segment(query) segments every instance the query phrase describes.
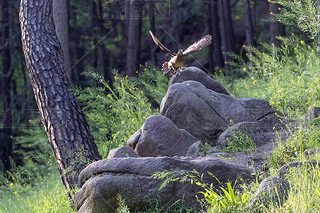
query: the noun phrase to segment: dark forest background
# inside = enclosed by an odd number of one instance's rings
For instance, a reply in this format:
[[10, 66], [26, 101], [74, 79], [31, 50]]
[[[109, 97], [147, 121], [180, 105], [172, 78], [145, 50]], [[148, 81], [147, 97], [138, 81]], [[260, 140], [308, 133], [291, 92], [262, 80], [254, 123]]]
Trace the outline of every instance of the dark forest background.
[[[88, 87], [88, 82], [81, 73], [90, 70], [100, 73], [111, 86], [113, 81], [114, 69], [121, 75], [133, 76], [142, 71], [146, 62], [150, 62], [158, 67], [165, 61], [169, 59], [169, 55], [158, 48], [153, 42], [149, 34], [149, 29], [172, 51], [185, 48], [209, 32], [213, 37], [213, 43], [207, 48], [191, 57], [187, 57], [186, 66], [196, 66], [210, 73], [214, 73], [221, 69], [227, 77], [236, 75], [227, 62], [231, 60], [226, 52], [242, 53], [245, 45], [255, 45], [261, 42], [270, 42], [277, 46], [279, 42], [276, 37], [285, 33], [284, 26], [276, 22], [267, 22], [273, 13], [277, 13], [281, 8], [275, 4], [271, 4], [266, 0], [197, 0], [193, 1], [181, 0], [137, 0], [133, 1], [117, 0], [88, 0], [53, 1], [56, 12], [54, 15], [58, 34], [65, 55], [65, 66], [74, 85], [81, 87]], [[1, 170], [6, 170], [10, 168], [10, 159], [14, 159], [19, 164], [23, 163], [15, 153], [15, 149], [20, 149], [11, 139], [20, 134], [20, 129], [27, 129], [40, 123], [29, 123], [35, 118], [39, 118], [38, 112], [26, 68], [21, 43], [19, 20], [19, 1], [1, 0], [0, 23], [0, 74], [1, 82], [0, 105], [1, 124], [0, 135], [0, 148]]]

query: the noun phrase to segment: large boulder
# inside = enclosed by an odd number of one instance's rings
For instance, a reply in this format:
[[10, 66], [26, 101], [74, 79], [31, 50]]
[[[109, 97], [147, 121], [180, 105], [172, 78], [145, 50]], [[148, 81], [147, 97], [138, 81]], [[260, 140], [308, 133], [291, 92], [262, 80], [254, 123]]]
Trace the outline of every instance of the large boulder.
[[251, 202], [254, 205], [259, 205], [261, 204], [265, 206], [272, 205], [282, 205], [287, 198], [289, 190], [290, 190], [290, 186], [289, 182], [281, 178], [280, 178], [273, 176], [265, 179], [260, 183], [260, 185]]
[[169, 83], [169, 88], [172, 84], [177, 83], [181, 83], [190, 80], [197, 81], [204, 85], [206, 88], [212, 90], [216, 92], [221, 93], [228, 95], [229, 95], [228, 91], [220, 84], [220, 82], [210, 77], [210, 76], [200, 69], [196, 67], [188, 67], [182, 69], [184, 70], [180, 73], [172, 76]]
[[[79, 176], [79, 182], [82, 187], [76, 193], [74, 197], [74, 201], [79, 213], [96, 213], [115, 212], [118, 204], [116, 199], [118, 194], [124, 199], [126, 205], [133, 211], [137, 210], [156, 202], [163, 207], [169, 206], [177, 200], [183, 198], [184, 205], [190, 205], [195, 199], [195, 195], [201, 190], [198, 186], [190, 184], [190, 180], [184, 183], [176, 182], [170, 182], [164, 189], [158, 190], [163, 180], [154, 179], [150, 177], [156, 172], [163, 171], [177, 171], [175, 172], [185, 171], [190, 173], [194, 170], [203, 175], [203, 180], [208, 183], [212, 183], [216, 187], [220, 186], [216, 178], [222, 183], [229, 181], [234, 182], [240, 177], [244, 180], [252, 180], [252, 170], [247, 167], [241, 166], [231, 163], [224, 159], [215, 160], [204, 158], [200, 158], [192, 160], [185, 158], [159, 157], [157, 158], [151, 157], [145, 158], [114, 158], [101, 160], [91, 164], [82, 171]], [[215, 176], [208, 175], [207, 171], [212, 172]]]
[[216, 92], [210, 89], [208, 89], [202, 84], [196, 81], [184, 81], [186, 82], [172, 84], [168, 90], [167, 94], [163, 99], [160, 108], [160, 114], [166, 116], [176, 124], [179, 128], [184, 129], [203, 142], [207, 142], [214, 145], [222, 132], [226, 130], [230, 125], [242, 122], [257, 122], [264, 129], [269, 131], [272, 130], [272, 126], [276, 125], [279, 121], [275, 114], [276, 112], [266, 101], [258, 99], [237, 99], [225, 94]]
[[272, 135], [268, 134], [262, 129], [260, 124], [257, 122], [242, 122], [232, 126], [227, 129], [220, 135], [218, 140], [217, 143], [221, 148], [225, 148], [226, 147], [233, 141], [233, 137], [238, 136], [244, 134], [248, 136], [255, 144], [255, 145], [260, 146], [270, 142]]
[[183, 129], [179, 129], [171, 120], [164, 116], [158, 115], [154, 115], [149, 117], [148, 117], [142, 127], [135, 134], [131, 136], [127, 142], [127, 145], [133, 149], [142, 157], [172, 156], [185, 156], [189, 148], [197, 139], [189, 133]]

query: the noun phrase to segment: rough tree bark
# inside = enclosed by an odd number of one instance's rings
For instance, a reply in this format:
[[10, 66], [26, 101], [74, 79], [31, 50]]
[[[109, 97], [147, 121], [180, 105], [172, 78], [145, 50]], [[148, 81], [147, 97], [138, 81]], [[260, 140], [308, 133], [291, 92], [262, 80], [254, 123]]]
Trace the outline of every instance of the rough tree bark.
[[12, 72], [10, 64], [11, 64], [11, 57], [9, 43], [9, 10], [8, 0], [0, 0], [1, 12], [1, 60], [2, 58], [1, 64], [2, 74], [1, 83], [1, 87], [3, 106], [3, 111], [2, 124], [3, 128], [0, 133], [1, 144], [0, 145], [0, 160], [4, 170], [10, 170], [10, 164], [9, 157], [12, 156], [12, 140], [10, 137], [12, 131], [11, 126], [11, 111], [10, 107], [11, 103], [11, 95], [10, 93], [11, 89], [11, 85]]
[[[279, 22], [273, 22], [269, 23], [269, 28], [270, 40], [270, 44], [274, 44], [275, 46], [279, 46], [281, 45], [281, 41], [276, 38], [279, 36], [284, 36], [285, 34], [285, 26]], [[280, 5], [272, 3], [269, 3], [269, 8], [270, 14], [277, 14], [279, 11]]]
[[255, 45], [254, 44], [253, 33], [253, 27], [251, 11], [250, 4], [250, 0], [244, 0], [244, 11], [245, 21], [246, 39], [246, 45], [251, 46]]
[[129, 76], [134, 76], [139, 68], [140, 49], [142, 24], [144, 0], [130, 0], [130, 14], [127, 28], [128, 30], [127, 54], [126, 59], [126, 69], [125, 74]]
[[69, 21], [68, 14], [67, 4], [66, 0], [53, 0], [53, 16], [57, 35], [61, 45], [63, 53], [64, 59], [64, 66], [67, 71], [67, 76], [71, 79], [70, 61], [69, 44], [68, 22]]
[[55, 32], [52, 9], [52, 0], [21, 0], [20, 9], [20, 19], [23, 49], [28, 70], [35, 97], [42, 120], [57, 161], [60, 174], [63, 182], [68, 192], [69, 197], [72, 198], [72, 189], [77, 182], [78, 175], [83, 168], [89, 163], [100, 158], [97, 148], [89, 131], [89, 129], [79, 105], [75, 97], [69, 92], [70, 84], [69, 80], [66, 76], [66, 71], [63, 66], [63, 56], [60, 44]]

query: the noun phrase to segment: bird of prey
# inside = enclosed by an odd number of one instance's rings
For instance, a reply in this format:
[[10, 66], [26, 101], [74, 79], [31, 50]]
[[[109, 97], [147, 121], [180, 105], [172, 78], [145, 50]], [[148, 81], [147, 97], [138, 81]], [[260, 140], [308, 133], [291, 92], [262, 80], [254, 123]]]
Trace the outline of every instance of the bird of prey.
[[156, 45], [157, 45], [163, 50], [167, 52], [171, 55], [171, 59], [167, 62], [165, 62], [162, 66], [162, 70], [164, 75], [168, 73], [171, 69], [175, 72], [173, 73], [179, 73], [182, 71], [182, 67], [184, 64], [184, 56], [186, 56], [190, 54], [198, 51], [207, 46], [211, 44], [212, 38], [212, 36], [208, 34], [203, 37], [198, 41], [189, 46], [186, 50], [180, 49], [177, 54], [173, 52], [166, 47], [155, 37], [151, 31], [149, 31], [150, 34], [152, 38]]

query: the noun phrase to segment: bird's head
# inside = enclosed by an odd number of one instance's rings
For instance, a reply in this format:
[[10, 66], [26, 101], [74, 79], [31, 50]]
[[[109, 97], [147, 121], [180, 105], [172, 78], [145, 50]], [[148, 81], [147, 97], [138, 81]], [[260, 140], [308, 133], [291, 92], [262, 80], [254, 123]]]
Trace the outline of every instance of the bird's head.
[[176, 54], [178, 55], [182, 55], [184, 50], [183, 49], [179, 49], [178, 53]]

